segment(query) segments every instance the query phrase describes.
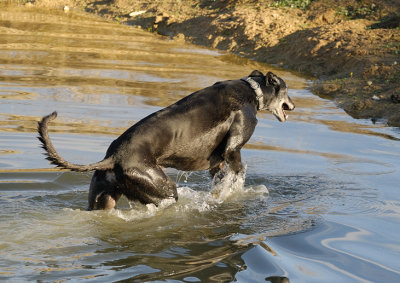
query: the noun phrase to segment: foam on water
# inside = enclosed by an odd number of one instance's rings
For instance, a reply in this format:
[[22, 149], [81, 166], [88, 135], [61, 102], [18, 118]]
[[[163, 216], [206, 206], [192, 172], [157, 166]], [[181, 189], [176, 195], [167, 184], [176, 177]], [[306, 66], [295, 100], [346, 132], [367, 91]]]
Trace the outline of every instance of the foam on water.
[[247, 165], [244, 165], [242, 170], [237, 174], [230, 170], [229, 166], [225, 166], [222, 170], [215, 175], [212, 181], [212, 188], [211, 193], [215, 198], [221, 202], [228, 199], [236, 194], [242, 194], [244, 191], [244, 185], [247, 168]]

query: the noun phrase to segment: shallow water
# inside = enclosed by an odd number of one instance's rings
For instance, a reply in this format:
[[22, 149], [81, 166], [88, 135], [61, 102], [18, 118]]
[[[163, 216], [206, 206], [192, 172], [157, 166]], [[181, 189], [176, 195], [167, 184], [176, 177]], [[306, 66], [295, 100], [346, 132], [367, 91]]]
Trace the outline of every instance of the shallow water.
[[[7, 281], [73, 281], [82, 280], [106, 282], [128, 279], [135, 281], [204, 282], [281, 282], [283, 277], [295, 282], [400, 282], [400, 195], [398, 191], [400, 178], [400, 130], [362, 120], [354, 120], [329, 101], [314, 96], [307, 88], [310, 82], [301, 76], [241, 58], [168, 40], [129, 27], [108, 23], [85, 14], [55, 12], [49, 13], [41, 10], [1, 7], [0, 12], [0, 262], [0, 279]], [[110, 142], [134, 122], [192, 92], [220, 80], [241, 78], [255, 69], [272, 70], [285, 79], [296, 106], [287, 123], [280, 123], [267, 112], [260, 113], [255, 133], [241, 154], [248, 168], [240, 177], [229, 175], [222, 185], [213, 185], [207, 172], [180, 172], [168, 168], [167, 173], [178, 182], [180, 199], [177, 203], [164, 203], [159, 207], [141, 205], [121, 199], [116, 210], [106, 212], [85, 212], [90, 173], [76, 173], [53, 170], [44, 158], [36, 137], [36, 121], [56, 109], [59, 115], [50, 128], [50, 133], [56, 147], [66, 159], [83, 164], [101, 160]]]

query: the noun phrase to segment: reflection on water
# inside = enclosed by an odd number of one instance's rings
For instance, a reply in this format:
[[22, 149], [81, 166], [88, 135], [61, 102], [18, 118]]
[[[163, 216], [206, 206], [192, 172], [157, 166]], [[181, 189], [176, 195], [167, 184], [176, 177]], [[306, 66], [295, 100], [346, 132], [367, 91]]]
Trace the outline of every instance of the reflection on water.
[[[400, 198], [397, 191], [399, 178], [400, 131], [349, 117], [331, 102], [312, 95], [307, 89], [309, 82], [302, 77], [239, 57], [175, 42], [131, 28], [111, 23], [84, 14], [0, 6], [0, 208], [0, 251], [3, 261], [0, 265], [0, 279], [24, 281], [96, 280], [109, 282], [129, 279], [139, 281], [175, 280], [186, 282], [395, 282], [400, 280], [399, 241]], [[177, 203], [165, 203], [159, 207], [141, 205], [122, 199], [115, 211], [86, 212], [88, 186], [92, 173], [74, 173], [50, 168], [36, 139], [37, 120], [56, 109], [60, 115], [50, 126], [50, 135], [61, 155], [72, 161], [84, 164], [100, 160], [113, 139], [138, 120], [194, 91], [221, 80], [241, 78], [255, 69], [273, 70], [285, 79], [296, 106], [287, 123], [279, 123], [267, 112], [260, 113], [256, 131], [242, 153], [247, 166], [246, 178], [226, 179], [224, 185], [214, 187], [207, 172], [179, 172], [167, 168], [167, 173], [178, 182], [180, 199]]]

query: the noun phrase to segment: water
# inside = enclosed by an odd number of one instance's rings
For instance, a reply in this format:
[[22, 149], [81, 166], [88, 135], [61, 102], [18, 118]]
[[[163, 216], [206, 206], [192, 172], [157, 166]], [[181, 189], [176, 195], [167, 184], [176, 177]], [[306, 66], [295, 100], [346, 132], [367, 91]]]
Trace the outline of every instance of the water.
[[[5, 281], [86, 281], [107, 282], [127, 279], [131, 281], [206, 282], [283, 282], [283, 277], [293, 282], [400, 282], [400, 197], [398, 192], [400, 177], [400, 133], [398, 129], [351, 118], [329, 101], [314, 96], [307, 88], [310, 82], [304, 77], [231, 55], [171, 41], [131, 28], [109, 23], [84, 14], [55, 12], [1, 6], [0, 14], [0, 280]], [[241, 78], [254, 69], [272, 70], [285, 79], [296, 106], [287, 123], [280, 123], [268, 112], [259, 113], [256, 131], [241, 154], [248, 168], [238, 177], [230, 175], [221, 183], [213, 184], [207, 172], [184, 172], [168, 169], [167, 173], [178, 182], [180, 199], [177, 203], [165, 202], [158, 208], [120, 200], [117, 210], [89, 212], [85, 211], [91, 173], [75, 173], [51, 169], [44, 157], [36, 139], [36, 125], [41, 116], [57, 110], [59, 115], [50, 128], [50, 135], [61, 155], [71, 161], [83, 164], [100, 160], [111, 141], [136, 121], [192, 92], [220, 80]]]

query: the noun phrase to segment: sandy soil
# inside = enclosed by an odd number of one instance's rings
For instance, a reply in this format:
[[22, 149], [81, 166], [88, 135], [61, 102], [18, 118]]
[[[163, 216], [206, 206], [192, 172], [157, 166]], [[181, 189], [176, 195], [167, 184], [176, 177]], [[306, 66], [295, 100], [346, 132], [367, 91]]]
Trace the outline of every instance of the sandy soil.
[[267, 0], [263, 1], [249, 0], [106, 0], [102, 1], [88, 0], [37, 0], [30, 4], [24, 4], [28, 7], [32, 5], [62, 9], [66, 4], [71, 9], [82, 9], [122, 23], [132, 25], [176, 39], [219, 49], [305, 73], [317, 78], [312, 87], [314, 92], [323, 97], [334, 99], [350, 115], [357, 118], [370, 118], [374, 122], [380, 119], [392, 126], [400, 126], [400, 6], [397, 0], [374, 1], [370, 0]]

